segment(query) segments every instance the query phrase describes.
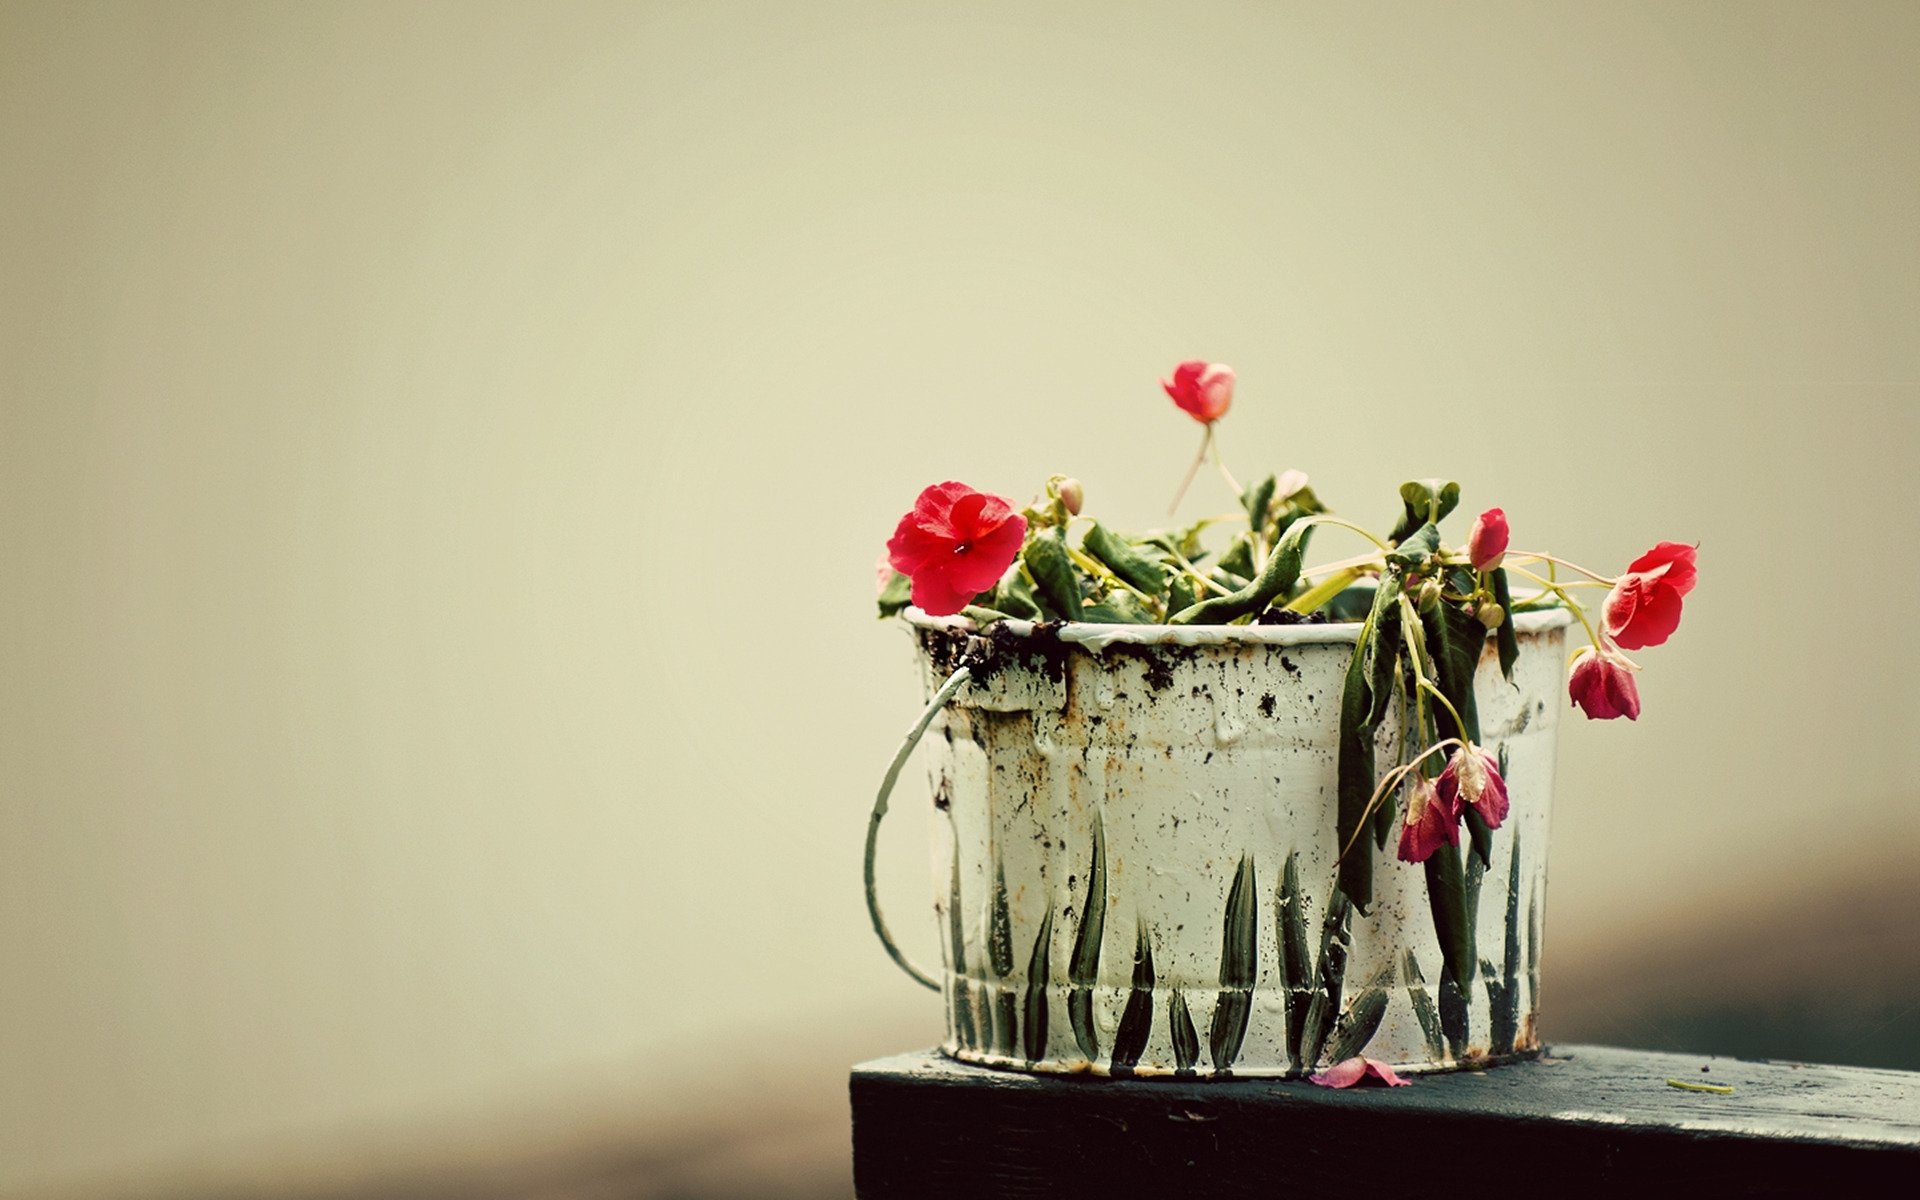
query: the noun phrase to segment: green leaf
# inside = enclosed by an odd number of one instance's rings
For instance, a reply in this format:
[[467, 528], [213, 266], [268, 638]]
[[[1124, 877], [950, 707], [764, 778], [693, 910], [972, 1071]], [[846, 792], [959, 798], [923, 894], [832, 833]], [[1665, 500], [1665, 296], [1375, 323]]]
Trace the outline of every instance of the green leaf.
[[1264, 480], [1242, 493], [1241, 501], [1248, 514], [1250, 530], [1263, 530], [1268, 522], [1269, 511], [1277, 483], [1276, 477], [1270, 473]]
[[1114, 1076], [1130, 1075], [1145, 1048], [1151, 1031], [1155, 980], [1150, 939], [1145, 922], [1138, 923], [1132, 987], [1116, 1033], [1110, 1064]]
[[1438, 524], [1457, 506], [1460, 496], [1460, 488], [1456, 482], [1433, 479], [1408, 481], [1401, 486], [1400, 493], [1403, 503], [1403, 513], [1388, 540], [1397, 543], [1426, 523]]
[[1098, 807], [1092, 809], [1092, 853], [1087, 896], [1069, 959], [1069, 980], [1074, 986], [1069, 995], [1069, 1017], [1081, 1054], [1090, 1061], [1097, 1060], [1099, 1047], [1092, 1011], [1092, 988], [1097, 982], [1106, 904], [1105, 836]]
[[1317, 972], [1318, 981], [1306, 1018], [1301, 1051], [1305, 1070], [1318, 1065], [1340, 1008], [1346, 970], [1351, 947], [1350, 924], [1355, 905], [1337, 887], [1330, 897], [1322, 927]]
[[1053, 912], [1050, 907], [1044, 916], [1029, 957], [1023, 1015], [1025, 1058], [1031, 1063], [1047, 1057], [1049, 1013], [1050, 958]]
[[1514, 620], [1514, 610], [1506, 571], [1502, 568], [1492, 572], [1492, 588], [1495, 600], [1501, 607], [1505, 615], [1496, 635], [1500, 667], [1503, 676], [1511, 683], [1519, 651]]
[[1372, 902], [1373, 854], [1358, 834], [1376, 783], [1374, 734], [1395, 686], [1394, 664], [1399, 647], [1398, 580], [1385, 576], [1376, 587], [1374, 604], [1360, 632], [1346, 672], [1342, 693], [1337, 774], [1338, 787], [1336, 851], [1345, 851], [1339, 863], [1339, 890], [1364, 913]]
[[909, 577], [895, 570], [878, 596], [878, 614], [882, 619], [898, 614], [911, 604], [911, 582]]
[[1290, 591], [1299, 575], [1308, 539], [1314, 524], [1312, 518], [1297, 523], [1277, 545], [1257, 578], [1244, 587], [1228, 595], [1203, 600], [1171, 617], [1171, 624], [1224, 624], [1264, 609], [1274, 598]]
[[1422, 569], [1440, 547], [1440, 538], [1437, 526], [1429, 522], [1399, 541], [1395, 549], [1386, 556], [1388, 561], [1401, 566], [1410, 571]]
[[1173, 577], [1169, 587], [1167, 605], [1169, 614], [1181, 612], [1196, 603], [1197, 598], [1194, 584], [1190, 576], [1183, 571]]
[[1458, 737], [1478, 744], [1479, 732], [1474, 683], [1487, 632], [1476, 618], [1467, 614], [1460, 605], [1443, 601], [1428, 613], [1420, 615], [1434, 669], [1434, 683], [1459, 712], [1465, 728], [1458, 726], [1444, 706], [1438, 706], [1435, 718], [1441, 737]]
[[1080, 620], [1082, 603], [1080, 584], [1061, 534], [1056, 529], [1031, 538], [1022, 550], [1022, 559], [1036, 586], [1037, 596], [1043, 609], [1049, 617], [1071, 621]]
[[1443, 956], [1445, 977], [1452, 980], [1464, 992], [1473, 980], [1475, 965], [1474, 934], [1460, 857], [1455, 847], [1443, 844], [1426, 860], [1425, 867], [1430, 909]]
[[1156, 598], [1164, 596], [1167, 586], [1168, 569], [1147, 557], [1127, 541], [1115, 535], [1096, 520], [1084, 537], [1083, 548], [1088, 554], [1106, 566], [1131, 587]]
[[1253, 579], [1256, 572], [1254, 564], [1253, 548], [1250, 536], [1244, 533], [1237, 536], [1217, 562], [1217, 570], [1234, 578], [1236, 584]]
[[1176, 1062], [1176, 1075], [1191, 1075], [1199, 1057], [1200, 1049], [1196, 1030], [1184, 994], [1178, 989], [1174, 989], [1170, 995], [1168, 1011], [1171, 1038]]
[[1421, 1028], [1430, 1060], [1440, 1062], [1446, 1058], [1446, 1049], [1439, 1016], [1414, 952], [1410, 948], [1404, 954], [1403, 967], [1407, 980], [1407, 991], [1417, 1020]]
[[1313, 995], [1313, 963], [1307, 940], [1306, 898], [1300, 886], [1297, 867], [1298, 851], [1291, 851], [1284, 863], [1282, 884], [1277, 902], [1277, 922], [1283, 979], [1286, 992], [1287, 1029], [1289, 1055], [1296, 1070], [1303, 1066], [1301, 1041]]
[[1024, 572], [1012, 569], [997, 585], [990, 607], [1011, 617], [1028, 620], [1039, 620], [1042, 615], [1032, 587]]
[[1252, 992], [1258, 969], [1258, 921], [1257, 884], [1253, 856], [1243, 855], [1227, 898], [1223, 916], [1222, 956], [1219, 977], [1220, 989], [1211, 1024], [1210, 1043], [1214, 1068], [1218, 1071], [1228, 1070], [1243, 1044], [1251, 1017]]
[[1096, 603], [1085, 606], [1082, 611], [1081, 620], [1094, 623], [1127, 624], [1157, 624], [1157, 618], [1133, 593], [1116, 590], [1105, 595]]

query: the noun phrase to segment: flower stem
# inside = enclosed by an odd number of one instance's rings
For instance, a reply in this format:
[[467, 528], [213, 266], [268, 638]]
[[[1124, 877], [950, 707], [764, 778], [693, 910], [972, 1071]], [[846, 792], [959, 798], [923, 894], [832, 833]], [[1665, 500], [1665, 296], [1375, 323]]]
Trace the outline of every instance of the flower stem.
[[1601, 575], [1570, 561], [1540, 552], [1518, 551], [1510, 551], [1509, 556], [1539, 560], [1567, 567], [1595, 581], [1611, 587], [1617, 583], [1617, 579]]
[[1244, 497], [1244, 490], [1226, 466], [1220, 453], [1214, 434], [1214, 426], [1209, 422], [1206, 427], [1206, 434], [1202, 452], [1210, 450], [1214, 462], [1231, 489], [1237, 497]]
[[1521, 567], [1511, 566], [1507, 569], [1538, 584], [1558, 597], [1562, 603], [1568, 607], [1580, 621], [1593, 645], [1598, 649], [1601, 645], [1601, 641], [1584, 610], [1566, 591], [1563, 585]]
[[1209, 423], [1204, 429], [1202, 442], [1199, 451], [1179, 485], [1169, 506], [1168, 515], [1173, 516], [1180, 503], [1204, 462], [1212, 445], [1212, 427]]

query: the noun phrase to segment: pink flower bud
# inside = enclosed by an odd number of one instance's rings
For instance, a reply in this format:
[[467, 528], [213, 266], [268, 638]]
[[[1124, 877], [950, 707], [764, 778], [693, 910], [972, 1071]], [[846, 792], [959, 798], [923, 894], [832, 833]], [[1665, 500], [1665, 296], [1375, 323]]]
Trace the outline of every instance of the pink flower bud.
[[1569, 691], [1572, 701], [1591, 719], [1611, 719], [1623, 716], [1630, 720], [1638, 719], [1641, 707], [1633, 672], [1636, 668], [1610, 651], [1596, 653], [1589, 647], [1581, 650], [1576, 657], [1569, 678]]
[[1211, 424], [1227, 412], [1233, 397], [1235, 375], [1231, 368], [1221, 364], [1190, 360], [1178, 364], [1171, 379], [1161, 381], [1163, 388], [1176, 405], [1204, 424]]
[[1484, 511], [1475, 521], [1468, 535], [1467, 552], [1472, 565], [1476, 571], [1489, 571], [1500, 567], [1509, 544], [1509, 526], [1503, 510], [1498, 507]]
[[1056, 486], [1056, 493], [1062, 505], [1070, 515], [1078, 516], [1081, 512], [1084, 504], [1084, 494], [1083, 485], [1076, 479], [1069, 477], [1060, 478]]

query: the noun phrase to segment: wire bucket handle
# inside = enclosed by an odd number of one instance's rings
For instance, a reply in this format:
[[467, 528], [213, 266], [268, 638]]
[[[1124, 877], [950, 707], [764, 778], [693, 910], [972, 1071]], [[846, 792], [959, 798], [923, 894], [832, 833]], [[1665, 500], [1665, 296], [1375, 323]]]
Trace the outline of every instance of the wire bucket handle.
[[911, 977], [926, 987], [938, 991], [942, 986], [935, 977], [909, 960], [893, 939], [880, 909], [875, 884], [875, 864], [878, 835], [881, 823], [888, 811], [890, 797], [905, 762], [917, 746], [933, 719], [971, 678], [970, 668], [962, 666], [950, 675], [935, 693], [891, 761], [876, 796], [869, 820], [864, 857], [864, 879], [866, 903], [875, 933], [894, 962]]

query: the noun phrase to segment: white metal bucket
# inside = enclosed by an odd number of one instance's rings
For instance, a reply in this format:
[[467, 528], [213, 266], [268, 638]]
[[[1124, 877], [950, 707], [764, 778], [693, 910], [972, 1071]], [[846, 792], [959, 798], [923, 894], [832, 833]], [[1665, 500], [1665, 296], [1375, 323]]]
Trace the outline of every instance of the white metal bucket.
[[[1373, 905], [1327, 927], [1335, 873], [1338, 716], [1342, 683], [1358, 624], [1204, 627], [997, 624], [982, 635], [967, 622], [908, 612], [933, 704], [897, 760], [875, 811], [875, 829], [894, 775], [921, 729], [930, 729], [936, 906], [942, 921], [948, 1053], [962, 1060], [1018, 1070], [1106, 1075], [1290, 1076], [1360, 1053], [1412, 1072], [1482, 1065], [1533, 1054], [1550, 804], [1568, 613], [1549, 609], [1516, 618], [1520, 652], [1511, 684], [1501, 676], [1490, 640], [1475, 683], [1483, 746], [1501, 761], [1512, 805], [1484, 870], [1468, 855], [1478, 969], [1462, 990], [1444, 974], [1423, 870], [1378, 850]], [[1379, 770], [1393, 766], [1401, 727], [1393, 710], [1378, 733]], [[904, 967], [935, 984], [898, 955], [875, 908], [875, 926]]]

